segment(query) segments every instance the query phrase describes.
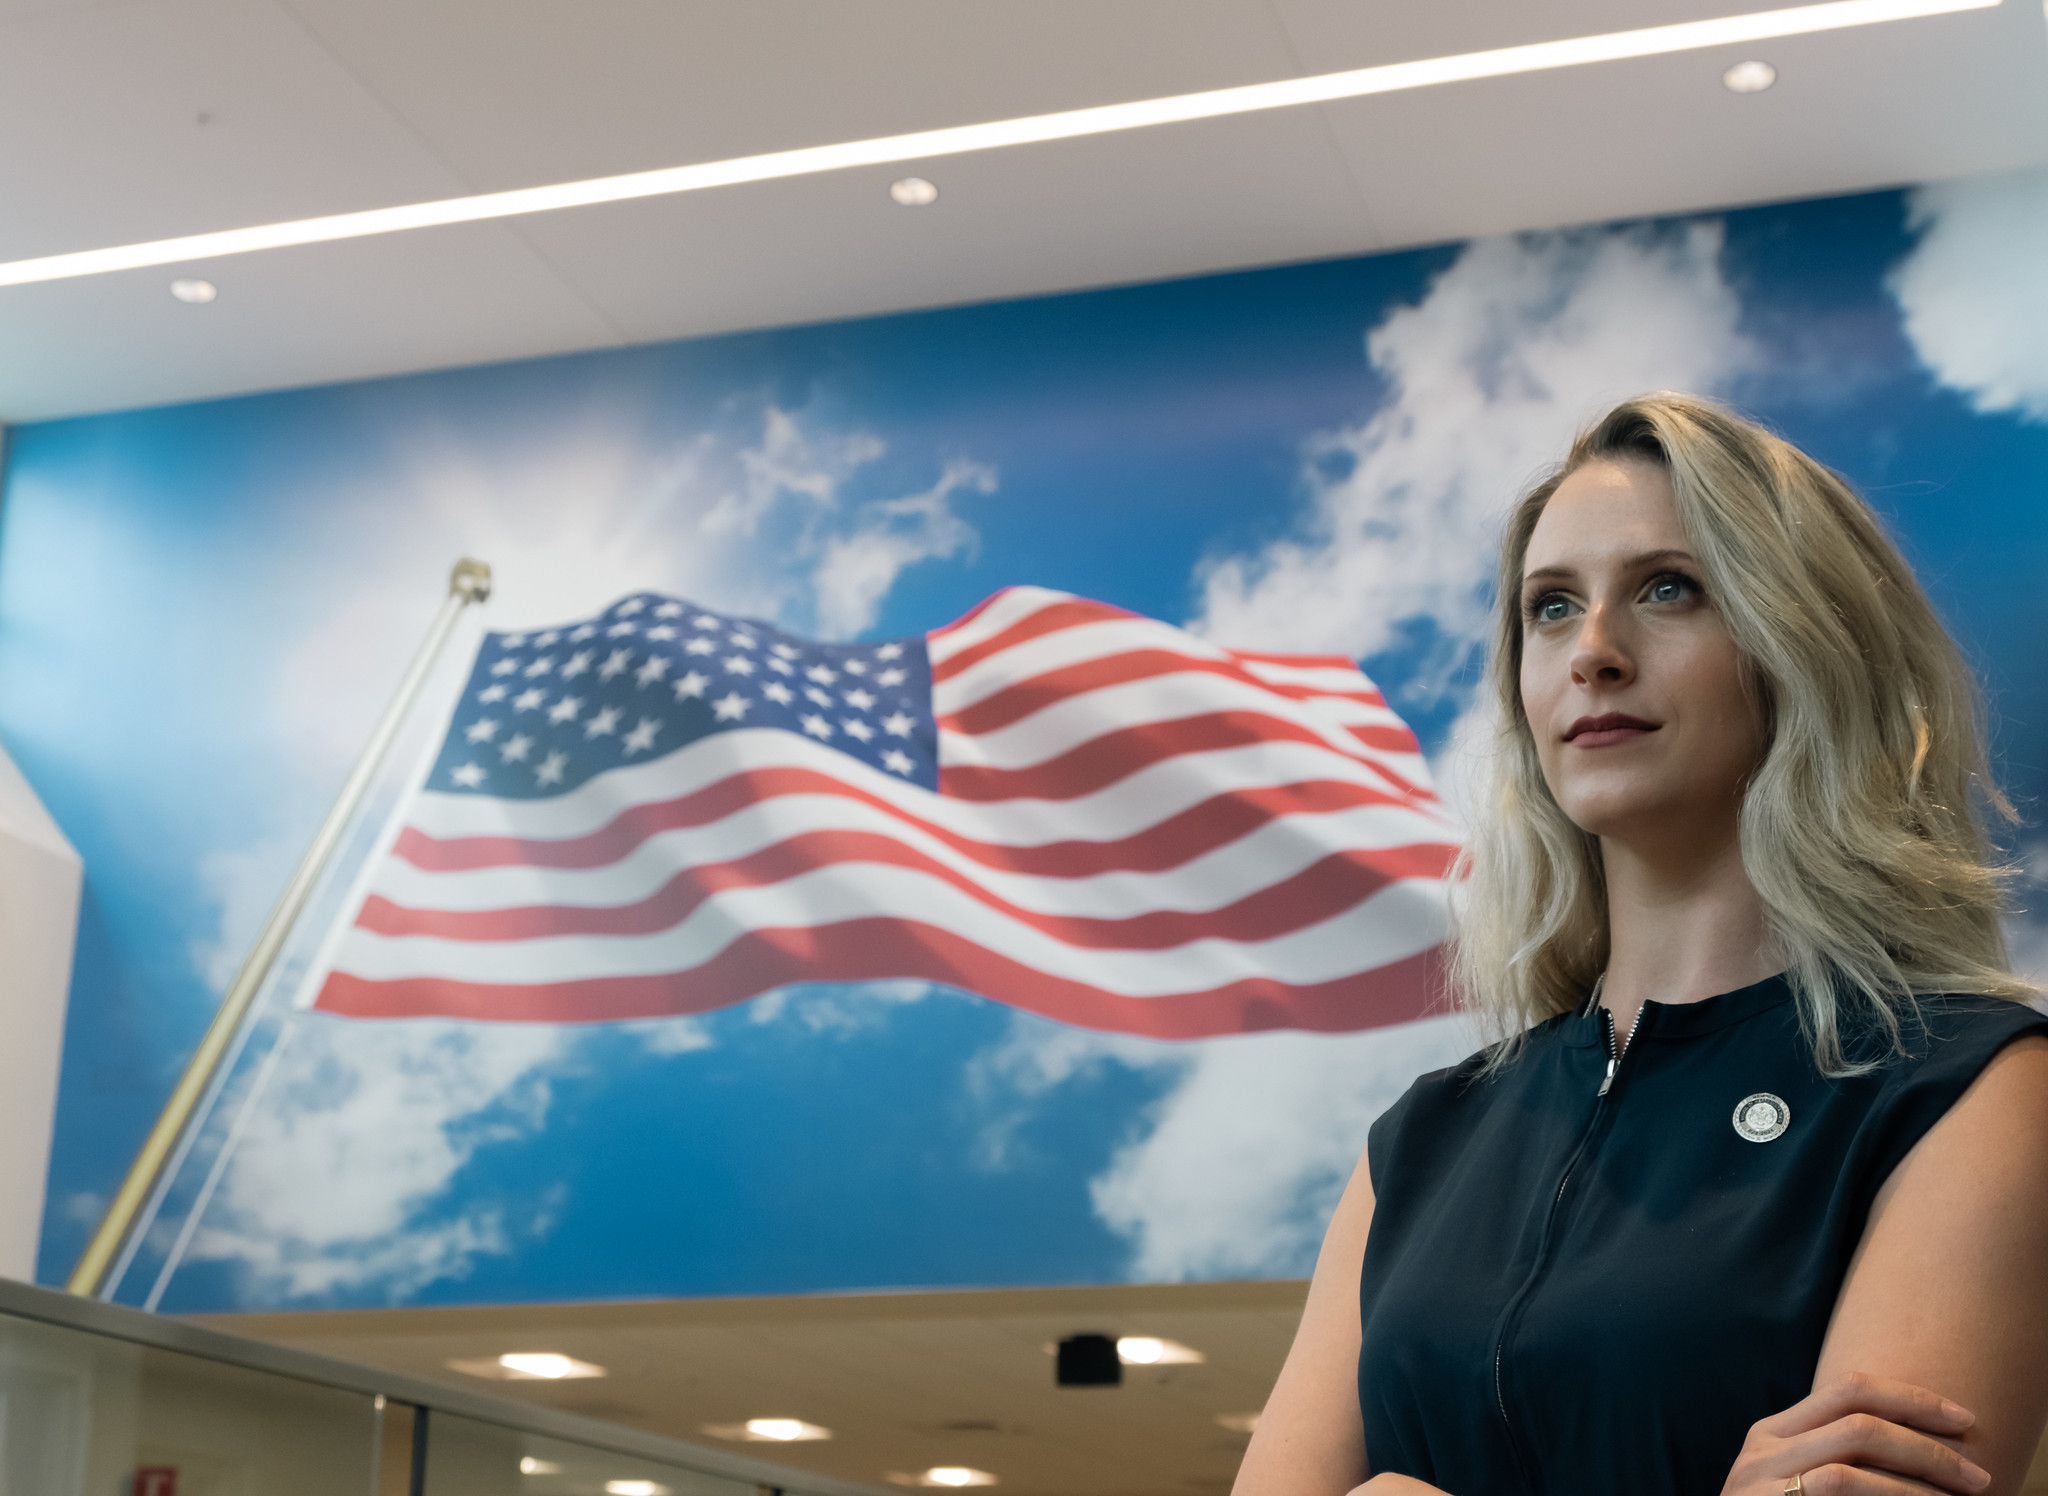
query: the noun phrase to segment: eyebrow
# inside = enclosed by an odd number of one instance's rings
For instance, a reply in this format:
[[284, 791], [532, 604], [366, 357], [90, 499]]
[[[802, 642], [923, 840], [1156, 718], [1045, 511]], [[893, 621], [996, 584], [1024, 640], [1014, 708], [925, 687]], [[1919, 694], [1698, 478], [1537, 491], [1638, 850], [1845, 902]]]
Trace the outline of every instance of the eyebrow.
[[[1627, 570], [1639, 570], [1658, 564], [1675, 561], [1697, 564], [1696, 559], [1688, 551], [1667, 548], [1640, 553], [1626, 559], [1622, 566]], [[1568, 566], [1553, 565], [1526, 572], [1521, 580], [1524, 586], [1536, 581], [1568, 578], [1577, 575], [1576, 569]]]

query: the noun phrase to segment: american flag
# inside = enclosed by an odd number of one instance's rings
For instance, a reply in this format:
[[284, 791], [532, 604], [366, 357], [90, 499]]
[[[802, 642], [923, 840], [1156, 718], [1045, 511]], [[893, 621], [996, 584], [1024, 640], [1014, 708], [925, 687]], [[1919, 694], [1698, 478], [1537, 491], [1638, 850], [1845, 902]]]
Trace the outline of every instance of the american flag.
[[1435, 996], [1455, 828], [1433, 788], [1414, 736], [1349, 658], [1229, 651], [1169, 625], [1064, 593], [1019, 586], [931, 634], [879, 643], [821, 643], [669, 597], [637, 594], [574, 626], [486, 636], [436, 759], [368, 869], [319, 968], [314, 1006], [337, 1014], [562, 1022], [634, 1019], [712, 1010], [795, 982], [926, 979], [1085, 1027], [1175, 1039], [1268, 1029], [1355, 1030], [1420, 1017]]

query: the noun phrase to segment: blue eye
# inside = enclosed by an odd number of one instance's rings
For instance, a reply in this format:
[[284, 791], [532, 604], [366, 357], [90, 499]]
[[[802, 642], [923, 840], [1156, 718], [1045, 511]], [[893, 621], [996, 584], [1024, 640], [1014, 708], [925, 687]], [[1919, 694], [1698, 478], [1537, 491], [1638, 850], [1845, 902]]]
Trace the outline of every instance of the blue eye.
[[1685, 601], [1697, 592], [1697, 586], [1688, 578], [1675, 574], [1668, 574], [1653, 580], [1648, 591], [1648, 597], [1651, 602], [1666, 603]]

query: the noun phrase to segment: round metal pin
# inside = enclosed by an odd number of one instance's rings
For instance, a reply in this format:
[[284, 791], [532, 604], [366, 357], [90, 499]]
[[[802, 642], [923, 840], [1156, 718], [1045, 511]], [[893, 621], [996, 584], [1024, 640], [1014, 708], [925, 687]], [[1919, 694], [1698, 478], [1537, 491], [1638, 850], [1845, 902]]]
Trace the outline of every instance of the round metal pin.
[[1768, 1093], [1756, 1093], [1742, 1099], [1734, 1109], [1732, 1120], [1735, 1131], [1746, 1140], [1758, 1143], [1768, 1142], [1782, 1136], [1790, 1124], [1790, 1107], [1781, 1097]]

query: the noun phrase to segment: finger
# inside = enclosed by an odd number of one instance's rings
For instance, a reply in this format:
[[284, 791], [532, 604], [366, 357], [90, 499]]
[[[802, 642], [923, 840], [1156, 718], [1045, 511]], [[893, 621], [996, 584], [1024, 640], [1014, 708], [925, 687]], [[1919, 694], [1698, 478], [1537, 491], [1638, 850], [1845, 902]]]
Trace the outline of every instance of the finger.
[[1809, 1469], [1837, 1464], [1873, 1469], [1923, 1481], [1959, 1496], [1974, 1496], [1989, 1484], [1989, 1473], [1947, 1444], [1925, 1434], [1860, 1411], [1788, 1442], [1783, 1452], [1794, 1468]]
[[1805, 1472], [1802, 1477], [1802, 1491], [1808, 1496], [1950, 1496], [1940, 1488], [1893, 1472], [1867, 1469], [1845, 1464], [1828, 1464]]
[[1975, 1422], [1975, 1413], [1933, 1391], [1913, 1384], [1854, 1371], [1832, 1381], [1793, 1406], [1758, 1425], [1766, 1432], [1782, 1438], [1810, 1431], [1854, 1413], [1867, 1412], [1894, 1423], [1953, 1438]]

